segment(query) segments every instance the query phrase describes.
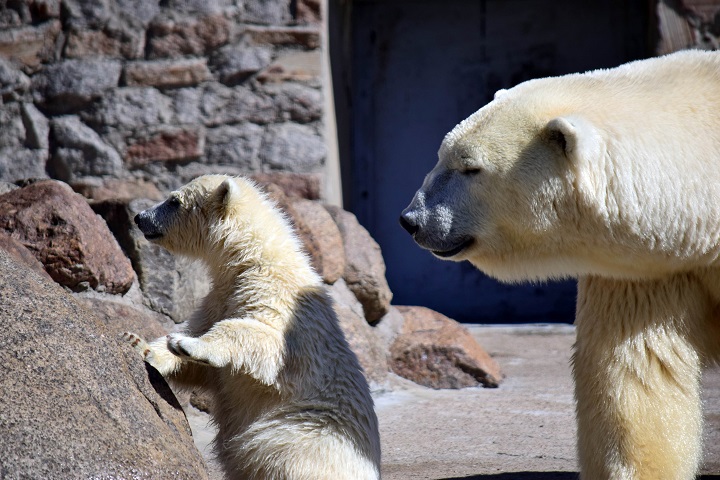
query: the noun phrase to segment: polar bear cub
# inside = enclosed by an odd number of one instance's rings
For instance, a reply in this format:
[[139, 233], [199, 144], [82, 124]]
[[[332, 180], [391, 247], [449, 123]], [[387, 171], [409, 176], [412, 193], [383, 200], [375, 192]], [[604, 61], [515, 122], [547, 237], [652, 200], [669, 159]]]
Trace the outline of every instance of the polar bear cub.
[[343, 335], [330, 300], [285, 216], [248, 179], [211, 175], [198, 178], [170, 195], [166, 201], [137, 215], [135, 221], [146, 238], [178, 254], [201, 259], [206, 263], [214, 285], [197, 312], [187, 321], [183, 331], [148, 343], [132, 333], [125, 337], [164, 376], [181, 387], [202, 387], [213, 396], [212, 416], [219, 430], [213, 446], [229, 479], [342, 480], [380, 478], [380, 449], [378, 424], [368, 386], [357, 359]]

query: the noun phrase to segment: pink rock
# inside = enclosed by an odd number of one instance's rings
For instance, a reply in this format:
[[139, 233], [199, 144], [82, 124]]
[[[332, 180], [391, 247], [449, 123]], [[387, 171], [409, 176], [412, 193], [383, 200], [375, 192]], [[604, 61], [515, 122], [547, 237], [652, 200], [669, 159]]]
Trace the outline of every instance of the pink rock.
[[264, 173], [254, 174], [249, 177], [262, 186], [273, 184], [279, 187], [287, 197], [295, 197], [316, 200], [320, 198], [320, 177], [316, 174], [306, 174], [287, 172], [273, 172], [269, 173]]
[[181, 162], [200, 157], [203, 153], [205, 141], [204, 131], [195, 129], [168, 128], [150, 135], [133, 140], [124, 153], [124, 161], [132, 167], [142, 166], [152, 162]]
[[286, 214], [291, 221], [303, 245], [305, 251], [309, 256], [313, 267], [326, 284], [332, 284], [342, 277], [345, 267], [345, 257], [342, 238], [337, 226], [330, 215], [319, 202], [298, 198], [293, 198], [286, 196], [282, 188], [272, 183], [262, 186], [268, 195]]
[[498, 365], [477, 342], [467, 329], [457, 322], [439, 313], [424, 307], [401, 306], [396, 308], [403, 314], [405, 319], [401, 330], [390, 347], [390, 367], [395, 373], [416, 383], [435, 389], [450, 388], [462, 388], [482, 385], [486, 387], [497, 387], [503, 377]]
[[52, 279], [45, 270], [43, 266], [27, 248], [4, 231], [0, 231], [0, 249], [4, 250], [16, 261], [23, 264], [39, 275], [50, 280]]
[[342, 236], [337, 226], [328, 212], [320, 202], [302, 199], [291, 200], [291, 207], [290, 213], [307, 252], [311, 258], [313, 266], [327, 284], [333, 284], [344, 275], [345, 268], [345, 253]]
[[150, 61], [142, 61], [130, 63], [125, 66], [124, 75], [125, 82], [129, 86], [151, 86], [163, 88], [173, 88], [196, 85], [211, 78], [206, 59], [187, 59]]
[[230, 22], [220, 14], [197, 17], [185, 17], [180, 15], [155, 19], [150, 25], [148, 32], [148, 57], [152, 59], [163, 58], [174, 58], [186, 55], [202, 55], [226, 43], [230, 35]]
[[74, 290], [81, 290], [88, 287], [105, 289], [109, 293], [125, 293], [130, 287], [135, 276], [129, 260], [125, 256], [104, 221], [96, 215], [81, 196], [73, 192], [66, 184], [55, 181], [40, 181], [0, 196], [0, 228], [27, 247], [43, 265], [50, 276], [57, 282]]
[[370, 323], [378, 322], [389, 310], [392, 295], [385, 276], [386, 270], [380, 247], [365, 229], [359, 223], [353, 214], [333, 206], [326, 207], [338, 226], [343, 239], [346, 263], [343, 277], [348, 286], [363, 306], [366, 320]]

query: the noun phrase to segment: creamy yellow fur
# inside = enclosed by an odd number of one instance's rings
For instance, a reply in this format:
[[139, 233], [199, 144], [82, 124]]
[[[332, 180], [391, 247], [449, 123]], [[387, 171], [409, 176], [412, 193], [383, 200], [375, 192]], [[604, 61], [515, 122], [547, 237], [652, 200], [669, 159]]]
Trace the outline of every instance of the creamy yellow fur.
[[702, 421], [699, 388], [701, 366], [720, 357], [720, 53], [693, 51], [632, 63], [613, 69], [530, 81], [498, 94], [496, 99], [457, 126], [443, 141], [437, 162], [401, 219], [419, 245], [453, 261], [468, 260], [491, 276], [507, 281], [579, 277], [576, 344], [573, 365], [576, 389], [581, 475], [582, 479], [693, 479], [700, 461]]
[[286, 218], [246, 179], [213, 175], [201, 177], [172, 194], [168, 201], [140, 214], [136, 220], [146, 236], [161, 235], [155, 241], [171, 251], [206, 261], [214, 285], [201, 307], [187, 323], [182, 333], [176, 333], [147, 344], [132, 333], [127, 336], [150, 364], [176, 384], [187, 387], [201, 387], [213, 394], [212, 416], [219, 430], [214, 446], [229, 479], [296, 480], [379, 479], [380, 449], [377, 421], [369, 389], [358, 362], [341, 332], [330, 300], [318, 275], [314, 272]]

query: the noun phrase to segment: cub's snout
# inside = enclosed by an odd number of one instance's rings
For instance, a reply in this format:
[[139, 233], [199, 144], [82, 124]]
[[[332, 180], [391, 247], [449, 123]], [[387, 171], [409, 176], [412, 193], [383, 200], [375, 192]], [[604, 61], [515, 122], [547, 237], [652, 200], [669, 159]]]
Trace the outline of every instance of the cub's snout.
[[155, 240], [160, 238], [164, 235], [161, 227], [157, 220], [157, 216], [155, 213], [155, 209], [151, 209], [145, 210], [137, 214], [134, 218], [134, 222], [148, 240]]

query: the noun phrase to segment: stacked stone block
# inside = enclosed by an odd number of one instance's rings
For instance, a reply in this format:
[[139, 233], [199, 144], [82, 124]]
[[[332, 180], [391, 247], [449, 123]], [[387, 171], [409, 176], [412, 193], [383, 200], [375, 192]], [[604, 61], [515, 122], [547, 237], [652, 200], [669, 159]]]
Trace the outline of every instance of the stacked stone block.
[[198, 174], [216, 172], [236, 174], [280, 173], [321, 179], [327, 151], [323, 133], [323, 93], [320, 79], [322, 22], [318, 0], [25, 0], [1, 3], [0, 14], [0, 180], [14, 182], [22, 179], [49, 177], [66, 181], [79, 191], [108, 184], [154, 184], [162, 190], [174, 189]]

